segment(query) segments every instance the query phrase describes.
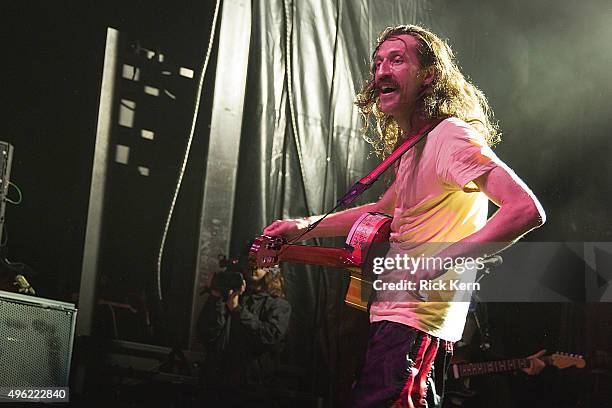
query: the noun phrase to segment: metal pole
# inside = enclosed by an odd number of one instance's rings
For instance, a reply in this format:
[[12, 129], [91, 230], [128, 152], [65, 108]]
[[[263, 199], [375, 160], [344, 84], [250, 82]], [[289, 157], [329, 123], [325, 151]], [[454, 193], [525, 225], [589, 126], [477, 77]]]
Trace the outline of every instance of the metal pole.
[[218, 254], [228, 254], [231, 234], [239, 150], [245, 93], [251, 30], [251, 2], [247, 0], [224, 0], [220, 32], [210, 136], [206, 166], [202, 211], [201, 215], [197, 263], [194, 281], [189, 340], [189, 348], [193, 349], [195, 341], [195, 326], [203, 301], [199, 294], [202, 284], [207, 282], [209, 272], [218, 270]]
[[111, 137], [115, 88], [118, 61], [119, 45], [119, 31], [108, 27], [107, 32], [105, 54], [97, 124], [96, 139], [94, 152], [88, 211], [79, 296], [79, 312], [77, 317], [76, 336], [91, 335], [96, 296], [96, 289], [99, 261], [99, 256], [102, 228], [104, 201], [110, 143]]

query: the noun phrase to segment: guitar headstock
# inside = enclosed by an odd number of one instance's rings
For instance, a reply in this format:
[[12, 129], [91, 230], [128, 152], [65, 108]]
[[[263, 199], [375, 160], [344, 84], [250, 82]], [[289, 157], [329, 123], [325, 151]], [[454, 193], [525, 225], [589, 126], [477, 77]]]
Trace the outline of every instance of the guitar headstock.
[[587, 365], [582, 355], [564, 353], [558, 352], [550, 355], [550, 364], [560, 369], [564, 369], [570, 367], [583, 368]]
[[255, 238], [251, 246], [249, 253], [249, 261], [252, 267], [265, 268], [269, 268], [278, 265], [280, 261], [279, 254], [282, 248], [287, 242], [285, 238], [281, 237], [272, 237], [263, 235]]

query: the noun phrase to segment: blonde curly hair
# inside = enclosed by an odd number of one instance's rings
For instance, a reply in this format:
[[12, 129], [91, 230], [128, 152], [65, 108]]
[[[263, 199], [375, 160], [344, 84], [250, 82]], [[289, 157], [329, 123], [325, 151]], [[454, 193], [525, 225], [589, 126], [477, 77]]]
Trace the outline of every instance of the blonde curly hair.
[[[403, 136], [398, 124], [391, 116], [380, 111], [379, 98], [374, 76], [375, 70], [374, 59], [381, 44], [388, 38], [405, 34], [413, 36], [418, 41], [417, 52], [422, 70], [432, 68], [434, 72], [434, 78], [421, 95], [417, 107], [427, 119], [442, 119], [448, 117], [456, 117], [468, 123], [485, 138], [490, 147], [501, 140], [501, 134], [485, 95], [460, 72], [450, 46], [434, 34], [422, 27], [414, 25], [400, 25], [387, 28], [381, 32], [377, 40], [377, 45], [372, 56], [369, 78], [364, 84], [355, 101], [364, 120], [363, 134], [366, 141], [371, 144], [376, 154], [382, 157], [388, 156], [401, 142]], [[374, 136], [370, 135], [372, 127], [376, 129]]]

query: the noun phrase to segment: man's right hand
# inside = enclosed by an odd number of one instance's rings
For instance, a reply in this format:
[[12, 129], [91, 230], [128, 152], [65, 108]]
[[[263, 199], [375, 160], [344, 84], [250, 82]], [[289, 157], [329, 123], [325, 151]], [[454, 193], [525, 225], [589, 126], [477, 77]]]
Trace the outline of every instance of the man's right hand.
[[288, 239], [292, 239], [300, 234], [308, 228], [309, 222], [305, 219], [287, 219], [283, 220], [277, 220], [272, 223], [263, 229], [263, 234], [269, 236], [282, 236]]

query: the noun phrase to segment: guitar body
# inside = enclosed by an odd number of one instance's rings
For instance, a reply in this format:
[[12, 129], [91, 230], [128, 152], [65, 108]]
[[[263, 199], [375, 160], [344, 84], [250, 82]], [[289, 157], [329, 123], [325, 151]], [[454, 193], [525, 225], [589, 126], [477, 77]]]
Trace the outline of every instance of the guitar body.
[[350, 306], [366, 312], [372, 296], [372, 283], [374, 279], [372, 271], [372, 262], [375, 257], [384, 257], [388, 250], [388, 243], [392, 218], [384, 214], [376, 213], [365, 213], [355, 222], [347, 237], [345, 244], [347, 249], [351, 250], [354, 258], [359, 261], [360, 268], [349, 268], [351, 274], [349, 286], [345, 298], [345, 303]]
[[373, 258], [385, 255], [388, 249], [388, 241], [390, 233], [391, 217], [385, 214], [377, 213], [364, 213], [353, 225], [345, 242], [345, 248], [335, 248], [288, 244], [284, 238], [263, 236], [256, 237], [249, 252], [249, 258], [252, 265], [261, 268], [274, 266], [282, 262], [294, 262], [346, 269], [350, 271], [350, 282], [345, 298], [346, 304], [360, 310], [367, 311], [368, 303], [371, 297], [373, 280], [371, 267]]

